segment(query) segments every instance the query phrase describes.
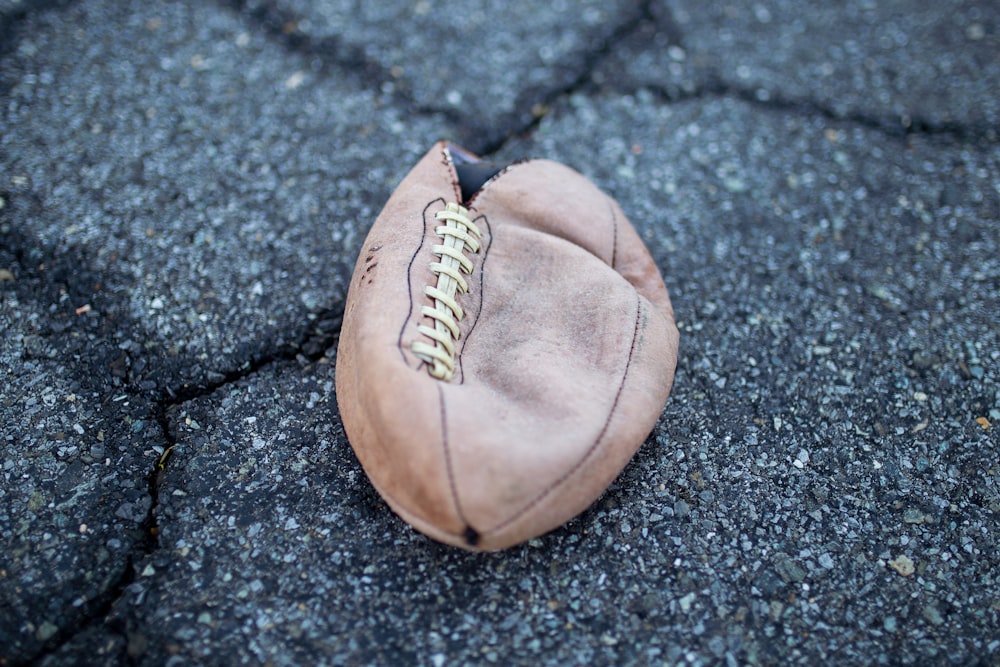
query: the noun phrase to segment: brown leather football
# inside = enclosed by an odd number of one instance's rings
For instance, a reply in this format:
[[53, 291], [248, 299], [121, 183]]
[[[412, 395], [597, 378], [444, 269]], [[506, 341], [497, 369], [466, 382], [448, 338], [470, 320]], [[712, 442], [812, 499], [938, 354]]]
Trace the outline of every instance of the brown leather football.
[[429, 151], [396, 189], [371, 229], [358, 260], [348, 294], [337, 359], [336, 393], [344, 428], [357, 457], [378, 492], [405, 521], [432, 538], [467, 549], [492, 550], [510, 546], [552, 530], [587, 508], [611, 483], [652, 430], [670, 391], [676, 363], [678, 335], [668, 294], [655, 263], [618, 204], [573, 169], [548, 160], [529, 160], [501, 168], [484, 162], [454, 144], [440, 142]]

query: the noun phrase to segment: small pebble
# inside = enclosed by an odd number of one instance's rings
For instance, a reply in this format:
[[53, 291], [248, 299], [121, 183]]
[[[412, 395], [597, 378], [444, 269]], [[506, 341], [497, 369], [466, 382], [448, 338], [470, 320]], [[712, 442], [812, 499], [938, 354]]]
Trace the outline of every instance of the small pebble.
[[888, 562], [889, 567], [895, 570], [904, 577], [912, 575], [915, 571], [914, 563], [912, 559], [905, 555], [900, 555]]
[[36, 637], [42, 641], [46, 641], [55, 635], [58, 631], [58, 627], [48, 621], [44, 621], [38, 628], [36, 632]]
[[939, 610], [933, 604], [928, 604], [923, 611], [923, 615], [926, 620], [935, 625], [942, 625], [945, 621]]

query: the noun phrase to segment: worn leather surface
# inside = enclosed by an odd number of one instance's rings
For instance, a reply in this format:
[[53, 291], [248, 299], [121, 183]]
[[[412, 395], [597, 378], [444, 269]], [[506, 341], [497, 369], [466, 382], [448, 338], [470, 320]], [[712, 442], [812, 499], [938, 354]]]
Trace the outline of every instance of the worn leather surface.
[[360, 462], [382, 497], [405, 521], [437, 540], [470, 549], [492, 550], [511, 546], [559, 526], [589, 506], [614, 479], [648, 435], [660, 415], [673, 381], [678, 341], [670, 299], [655, 263], [617, 203], [572, 169], [549, 160], [516, 163], [493, 178], [464, 206], [483, 234], [480, 252], [466, 255], [474, 262], [467, 293], [457, 297], [466, 314], [460, 323], [455, 376], [449, 381], [435, 379], [409, 348], [413, 340], [427, 340], [416, 328], [429, 319], [421, 315], [421, 305], [432, 305], [422, 288], [434, 282], [435, 213], [462, 197], [447, 143], [435, 144], [398, 187], [372, 227], [357, 262], [348, 297], [338, 353], [336, 391], [344, 428]]

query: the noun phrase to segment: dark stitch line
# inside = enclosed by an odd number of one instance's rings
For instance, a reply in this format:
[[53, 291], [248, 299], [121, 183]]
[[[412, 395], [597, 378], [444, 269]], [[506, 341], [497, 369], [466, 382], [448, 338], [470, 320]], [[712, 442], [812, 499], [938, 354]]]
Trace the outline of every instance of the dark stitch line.
[[613, 403], [603, 426], [595, 441], [576, 464], [548, 487], [542, 491], [525, 506], [511, 517], [482, 534], [490, 534], [498, 532], [523, 516], [540, 503], [553, 491], [577, 472], [597, 449], [609, 429], [611, 421], [617, 408], [623, 390], [627, 380], [638, 337], [642, 312], [642, 302], [637, 293], [637, 307], [633, 337], [629, 351], [624, 372]]
[[607, 202], [611, 213], [613, 225], [613, 242], [612, 247], [611, 268], [615, 268], [617, 253], [618, 227], [618, 222], [614, 207], [610, 201]]
[[511, 171], [516, 167], [534, 161], [531, 159], [519, 159], [507, 165], [483, 184], [472, 196], [464, 205], [468, 208], [471, 208], [476, 199], [490, 186], [492, 185], [502, 177]]
[[[419, 245], [416, 249], [408, 265], [407, 276], [407, 291], [409, 296], [410, 306], [407, 316], [400, 330], [398, 341], [398, 347], [405, 364], [409, 365], [403, 345], [403, 337], [407, 326], [413, 317], [414, 307], [414, 301], [411, 275], [413, 265], [425, 244], [427, 236], [427, 214], [429, 209], [436, 203], [445, 203], [443, 198], [438, 198], [428, 203], [423, 210], [422, 214], [423, 226], [423, 231]], [[418, 370], [423, 362], [418, 360]]]
[[473, 321], [462, 343], [461, 349], [457, 355], [458, 364], [458, 368], [461, 378], [458, 384], [464, 384], [464, 369], [462, 363], [462, 353], [467, 345], [470, 337], [475, 329], [482, 311], [483, 305], [484, 283], [484, 272], [486, 260], [490, 249], [492, 245], [493, 235], [491, 226], [487, 217], [483, 214], [474, 219], [474, 223], [482, 220], [487, 229], [489, 239], [489, 243], [482, 248], [482, 258], [479, 267], [479, 308]]
[[445, 460], [451, 494], [457, 515], [461, 522], [465, 524], [467, 528], [471, 527], [465, 516], [459, 501], [456, 483], [455, 481], [449, 445], [447, 423], [445, 402], [441, 385], [437, 383], [437, 389], [439, 397], [441, 425], [442, 443], [443, 452]]

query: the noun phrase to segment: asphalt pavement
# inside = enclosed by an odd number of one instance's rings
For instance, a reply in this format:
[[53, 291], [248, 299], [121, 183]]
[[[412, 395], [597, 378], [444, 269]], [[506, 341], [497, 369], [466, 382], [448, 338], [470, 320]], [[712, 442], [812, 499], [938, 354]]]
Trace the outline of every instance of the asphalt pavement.
[[[1000, 8], [993, 0], [847, 0], [840, 2], [649, 0], [531, 2], [284, 0], [0, 0], [0, 665], [465, 665], [998, 664], [1000, 660]], [[647, 244], [671, 292], [682, 340], [674, 391], [653, 433], [619, 479], [587, 512], [551, 533], [499, 554], [471, 554], [435, 543], [398, 520], [368, 483], [343, 434], [334, 391], [337, 339], [347, 284], [366, 231], [398, 181], [435, 140], [453, 139], [497, 162], [541, 156], [564, 161], [617, 199]]]

